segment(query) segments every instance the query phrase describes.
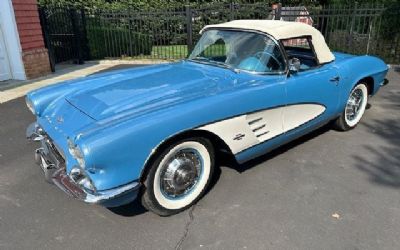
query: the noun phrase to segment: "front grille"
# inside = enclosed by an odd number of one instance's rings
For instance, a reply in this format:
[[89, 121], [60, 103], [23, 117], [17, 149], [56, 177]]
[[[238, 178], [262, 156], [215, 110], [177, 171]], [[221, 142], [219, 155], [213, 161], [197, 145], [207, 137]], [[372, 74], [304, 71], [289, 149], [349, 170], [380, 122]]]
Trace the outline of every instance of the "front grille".
[[65, 158], [61, 153], [60, 151], [55, 145], [52, 141], [51, 139], [47, 139], [46, 142], [48, 146], [50, 152], [54, 154], [57, 159], [60, 163], [65, 164]]
[[65, 165], [65, 158], [63, 155], [61, 150], [59, 150], [52, 140], [48, 135], [48, 134], [41, 130], [41, 135], [44, 137], [41, 141], [42, 147], [46, 156], [46, 160], [50, 162], [49, 163], [53, 164], [58, 168], [64, 167]]

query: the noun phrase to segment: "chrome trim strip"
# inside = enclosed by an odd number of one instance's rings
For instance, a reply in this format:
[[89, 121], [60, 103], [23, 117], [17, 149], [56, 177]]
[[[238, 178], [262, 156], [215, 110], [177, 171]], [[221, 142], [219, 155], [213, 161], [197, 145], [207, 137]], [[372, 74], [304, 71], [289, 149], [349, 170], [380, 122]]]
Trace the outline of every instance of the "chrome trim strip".
[[87, 194], [86, 198], [85, 198], [84, 202], [94, 204], [101, 203], [106, 200], [110, 200], [123, 194], [135, 189], [135, 190], [139, 188], [141, 183], [137, 182], [133, 182], [126, 185], [116, 188], [108, 190], [102, 191], [98, 191], [96, 195], [91, 194]]

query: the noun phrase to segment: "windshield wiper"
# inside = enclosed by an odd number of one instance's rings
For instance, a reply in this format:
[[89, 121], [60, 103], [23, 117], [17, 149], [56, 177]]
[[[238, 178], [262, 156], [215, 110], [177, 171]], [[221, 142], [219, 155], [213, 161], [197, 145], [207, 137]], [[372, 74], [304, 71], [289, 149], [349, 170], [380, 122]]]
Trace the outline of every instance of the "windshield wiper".
[[193, 61], [197, 61], [212, 65], [223, 67], [231, 70], [236, 73], [239, 73], [240, 71], [241, 70], [237, 69], [230, 65], [223, 62], [215, 61], [209, 58], [198, 56], [196, 56], [196, 57], [188, 59], [189, 60]]

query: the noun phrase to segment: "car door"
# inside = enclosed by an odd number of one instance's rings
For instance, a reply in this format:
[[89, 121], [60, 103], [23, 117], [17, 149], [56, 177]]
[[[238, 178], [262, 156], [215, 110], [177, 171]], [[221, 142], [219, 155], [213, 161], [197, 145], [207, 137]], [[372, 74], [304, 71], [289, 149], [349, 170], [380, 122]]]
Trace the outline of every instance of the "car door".
[[[333, 118], [336, 114], [339, 101], [339, 91], [340, 77], [336, 68], [334, 62], [322, 65], [319, 65], [315, 55], [312, 49], [312, 44], [303, 44], [312, 42], [309, 39], [301, 40], [301, 49], [292, 51], [289, 50], [294, 48], [293, 42], [289, 43], [290, 46], [285, 46], [285, 51], [287, 52], [289, 60], [294, 57], [298, 57], [302, 63], [299, 71], [294, 73], [290, 73], [286, 80], [287, 103], [283, 114], [284, 126], [284, 131], [289, 134], [293, 130], [300, 131], [318, 124], [323, 121]], [[309, 50], [305, 49], [309, 45]]]

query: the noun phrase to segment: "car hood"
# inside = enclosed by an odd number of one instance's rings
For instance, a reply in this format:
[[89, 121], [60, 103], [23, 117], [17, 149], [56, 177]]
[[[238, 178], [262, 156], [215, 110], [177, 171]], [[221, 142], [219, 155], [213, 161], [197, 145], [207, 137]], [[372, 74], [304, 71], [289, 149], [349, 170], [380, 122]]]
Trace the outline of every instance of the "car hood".
[[104, 74], [100, 74], [90, 79], [85, 79], [81, 89], [66, 96], [66, 100], [72, 105], [95, 120], [99, 120], [120, 114], [147, 112], [173, 105], [179, 103], [214, 94], [221, 90], [220, 80], [229, 78], [229, 70], [222, 69], [214, 67], [207, 66], [189, 62], [179, 62], [181, 63], [164, 64], [153, 66], [134, 69], [116, 71]]

